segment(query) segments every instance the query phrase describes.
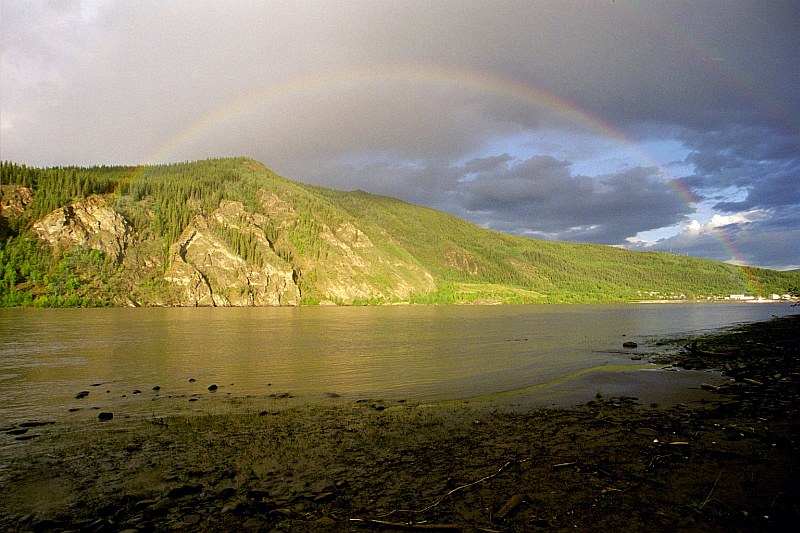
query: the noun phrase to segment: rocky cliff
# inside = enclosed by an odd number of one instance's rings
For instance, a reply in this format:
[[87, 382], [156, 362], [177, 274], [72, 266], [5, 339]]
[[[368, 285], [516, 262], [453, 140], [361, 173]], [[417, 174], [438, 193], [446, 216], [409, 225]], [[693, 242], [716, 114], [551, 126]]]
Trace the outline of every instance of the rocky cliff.
[[131, 226], [123, 217], [109, 206], [105, 198], [98, 196], [93, 196], [56, 210], [33, 224], [33, 229], [39, 237], [58, 250], [65, 250], [79, 246], [84, 246], [101, 251], [118, 263], [122, 261], [131, 236]]
[[[81, 246], [98, 250], [114, 260], [123, 276], [132, 283], [133, 298], [126, 296], [125, 303], [141, 305], [216, 306], [295, 306], [301, 304], [301, 289], [313, 295], [313, 301], [324, 303], [351, 303], [359, 301], [406, 299], [416, 291], [435, 289], [434, 277], [419, 265], [390, 256], [375, 246], [366, 233], [351, 221], [339, 221], [333, 228], [321, 217], [301, 217], [290, 202], [263, 190], [256, 193], [258, 209], [254, 210], [237, 201], [221, 200], [217, 208], [209, 213], [195, 216], [162, 256], [153, 252], [159, 246], [146, 229], [138, 231], [101, 196], [94, 196], [55, 210], [33, 224], [33, 231], [57, 253], [63, 253]], [[156, 297], [149, 297], [135, 287], [148, 271], [164, 289]], [[315, 249], [310, 251], [298, 235], [312, 231]]]
[[240, 232], [244, 232], [256, 243], [252, 246], [254, 261], [246, 260], [222, 239], [215, 234], [205, 218], [197, 217], [170, 249], [169, 264], [164, 275], [165, 280], [180, 287], [178, 304], [196, 306], [294, 306], [300, 304], [300, 291], [294, 279], [295, 274], [291, 266], [273, 251], [268, 240], [254, 223], [254, 216], [246, 212], [238, 202], [225, 202], [211, 215], [212, 223], [219, 224], [222, 230], [233, 228]]

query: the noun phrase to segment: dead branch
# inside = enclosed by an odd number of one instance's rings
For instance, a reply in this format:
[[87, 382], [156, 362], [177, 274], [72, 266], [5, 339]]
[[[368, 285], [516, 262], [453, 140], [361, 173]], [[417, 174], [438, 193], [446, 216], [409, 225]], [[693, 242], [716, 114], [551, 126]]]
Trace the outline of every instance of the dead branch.
[[421, 509], [396, 509], [378, 517], [381, 518], [385, 518], [397, 513], [407, 513], [420, 514], [428, 511], [434, 508], [443, 502], [448, 497], [458, 492], [491, 479], [495, 477], [501, 473], [512, 464], [520, 464], [528, 461], [531, 459], [529, 458], [518, 460], [509, 460], [496, 471], [493, 473], [477, 480], [455, 488], [446, 493], [431, 504]]
[[423, 523], [410, 523], [394, 522], [372, 519], [351, 518], [349, 522], [356, 523], [360, 523], [375, 526], [382, 528], [386, 528], [406, 530], [444, 531], [461, 531], [462, 527], [457, 524], [445, 524]]
[[515, 512], [520, 505], [526, 500], [527, 496], [523, 494], [515, 494], [504, 504], [496, 514], [495, 518], [502, 520], [506, 518]]
[[714, 483], [706, 498], [701, 505], [700, 508], [703, 509], [707, 506], [712, 499], [714, 491], [716, 488], [722, 474], [721, 470], [718, 474]]
[[656, 463], [662, 459], [669, 457], [669, 455], [655, 455], [651, 460], [648, 465], [648, 469], [653, 467]]

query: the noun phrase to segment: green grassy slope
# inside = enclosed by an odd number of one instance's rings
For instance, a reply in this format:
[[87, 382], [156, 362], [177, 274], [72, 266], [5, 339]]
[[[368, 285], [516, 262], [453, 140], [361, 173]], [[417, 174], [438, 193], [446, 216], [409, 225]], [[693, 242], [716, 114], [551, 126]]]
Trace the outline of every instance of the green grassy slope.
[[[761, 294], [784, 293], [792, 286], [800, 285], [800, 274], [734, 266], [722, 263], [662, 253], [633, 252], [606, 246], [541, 241], [489, 231], [446, 214], [391, 198], [361, 192], [344, 192], [288, 181], [250, 159], [230, 158], [162, 166], [35, 169], [3, 162], [0, 177], [4, 210], [0, 215], [0, 305], [120, 305], [131, 294], [146, 305], [168, 300], [170, 289], [163, 278], [169, 248], [196, 217], [208, 217], [225, 200], [240, 202], [248, 212], [264, 215], [267, 221], [257, 228], [268, 238], [271, 248], [296, 271], [305, 304], [328, 299], [349, 304], [406, 301], [421, 303], [510, 302], [581, 302], [633, 300], [684, 295], [689, 298], [738, 293]], [[115, 264], [98, 252], [86, 249], [50, 250], [31, 230], [33, 223], [53, 210], [92, 195], [101, 195], [132, 225], [135, 235], [123, 264]], [[217, 236], [240, 256], [258, 267], [260, 253], [246, 233], [211, 225]], [[15, 201], [23, 187], [30, 195], [26, 202]], [[355, 248], [357, 237], [369, 243], [369, 247]], [[333, 297], [355, 288], [349, 297]], [[353, 269], [354, 260], [362, 267]]]
[[644, 299], [655, 293], [665, 296], [683, 294], [689, 298], [738, 293], [783, 294], [796, 278], [794, 274], [756, 268], [741, 267], [713, 261], [657, 252], [635, 252], [607, 246], [544, 241], [498, 233], [475, 226], [455, 217], [390, 198], [373, 195], [359, 191], [350, 193], [317, 188], [316, 192], [331, 199], [355, 217], [369, 220], [388, 231], [392, 237], [435, 273], [437, 279], [447, 287], [437, 296], [446, 301], [458, 298], [458, 294], [447, 294], [446, 290], [458, 292], [470, 286], [494, 285], [490, 292], [496, 292], [497, 285], [529, 291], [518, 295], [520, 300], [553, 301], [602, 301]]

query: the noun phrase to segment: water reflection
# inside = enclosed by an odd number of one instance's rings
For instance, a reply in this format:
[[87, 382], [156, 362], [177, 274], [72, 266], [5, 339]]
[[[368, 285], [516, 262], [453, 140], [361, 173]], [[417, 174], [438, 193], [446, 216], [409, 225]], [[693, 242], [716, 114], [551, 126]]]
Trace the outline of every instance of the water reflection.
[[220, 385], [220, 394], [246, 395], [285, 392], [311, 396], [325, 393], [418, 399], [443, 399], [479, 395], [539, 384], [624, 357], [609, 352], [619, 351], [622, 340], [702, 331], [798, 311], [787, 305], [683, 305], [439, 307], [155, 309], [76, 309], [54, 310], [0, 309], [0, 418], [9, 419], [55, 416], [80, 403], [74, 397], [80, 389], [92, 392], [84, 405], [117, 405], [121, 398], [131, 401], [134, 390], [142, 391], [136, 401], [150, 401], [157, 395], [190, 395], [205, 392], [210, 383]]

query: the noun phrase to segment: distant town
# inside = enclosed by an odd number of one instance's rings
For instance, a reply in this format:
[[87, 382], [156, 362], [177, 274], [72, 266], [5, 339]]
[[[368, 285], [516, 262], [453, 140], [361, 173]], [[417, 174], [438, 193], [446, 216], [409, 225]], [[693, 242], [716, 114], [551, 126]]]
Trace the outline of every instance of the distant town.
[[643, 297], [645, 302], [656, 301], [656, 302], [679, 301], [734, 301], [750, 303], [777, 303], [789, 301], [792, 302], [798, 302], [798, 298], [788, 293], [782, 294], [773, 293], [766, 296], [746, 294], [740, 294], [718, 295], [713, 294], [691, 298], [687, 297], [684, 292], [670, 293], [667, 294], [656, 291], [652, 291], [644, 293], [638, 293]]

